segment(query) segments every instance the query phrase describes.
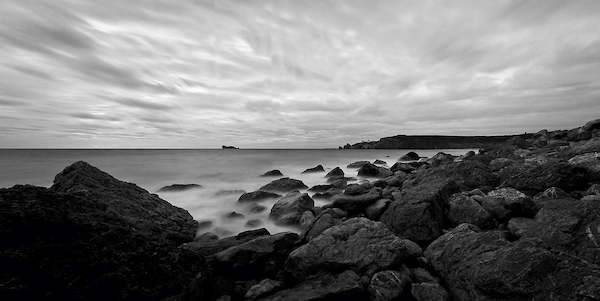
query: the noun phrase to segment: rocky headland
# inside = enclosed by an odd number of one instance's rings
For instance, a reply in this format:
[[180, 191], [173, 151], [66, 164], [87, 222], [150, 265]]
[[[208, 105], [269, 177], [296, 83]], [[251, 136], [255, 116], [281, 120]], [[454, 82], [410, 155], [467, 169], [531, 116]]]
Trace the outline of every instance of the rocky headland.
[[[329, 200], [326, 206], [317, 207], [301, 181], [289, 178], [277, 179], [240, 198], [240, 202], [250, 203], [269, 198], [278, 199], [270, 211], [270, 217], [276, 222], [297, 228], [297, 232], [270, 233], [265, 229], [251, 230], [227, 237], [206, 233], [196, 235], [199, 224], [184, 210], [174, 206], [134, 184], [123, 182], [84, 162], [74, 163], [58, 174], [51, 188], [20, 185], [0, 190], [0, 300], [56, 299], [68, 300], [494, 300], [600, 300], [600, 119], [571, 130], [541, 132], [506, 139], [461, 156], [440, 153], [428, 159], [412, 154], [388, 168], [365, 161], [350, 163], [357, 175], [346, 175], [339, 167], [323, 176], [323, 184], [307, 189]], [[348, 176], [360, 176], [363, 180], [357, 184], [348, 184]]]
[[488, 147], [502, 143], [514, 138], [530, 139], [533, 134], [520, 134], [518, 135], [486, 136], [455, 136], [433, 135], [399, 135], [382, 138], [376, 141], [367, 141], [351, 144], [347, 144], [338, 148], [345, 149], [456, 149], [479, 148]]

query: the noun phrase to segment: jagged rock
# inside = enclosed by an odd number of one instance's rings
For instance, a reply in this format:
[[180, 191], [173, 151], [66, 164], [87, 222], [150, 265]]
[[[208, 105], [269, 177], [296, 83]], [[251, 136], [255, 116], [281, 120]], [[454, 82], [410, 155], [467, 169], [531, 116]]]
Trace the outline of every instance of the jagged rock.
[[390, 199], [379, 199], [374, 203], [369, 206], [365, 209], [365, 213], [366, 217], [372, 220], [379, 220], [380, 217], [387, 208], [387, 207], [391, 201]]
[[377, 301], [391, 301], [400, 299], [403, 294], [405, 294], [407, 289], [411, 283], [410, 272], [405, 266], [402, 270], [388, 270], [375, 273], [372, 277], [368, 289], [371, 297], [370, 300]]
[[373, 164], [380, 165], [384, 165], [388, 163], [382, 160], [377, 159], [375, 160], [374, 160]]
[[367, 163], [360, 167], [358, 171], [358, 175], [360, 176], [369, 177], [376, 177], [381, 178], [390, 176], [393, 174], [389, 169], [382, 167], [369, 163]]
[[437, 283], [417, 283], [412, 285], [411, 292], [416, 301], [446, 301], [450, 300], [447, 292], [442, 286]]
[[283, 176], [282, 172], [280, 170], [276, 169], [268, 171], [261, 175], [263, 177], [274, 177]]
[[537, 210], [536, 206], [531, 199], [531, 198], [516, 189], [507, 187], [508, 188], [502, 188], [488, 192], [488, 197], [478, 198], [482, 207], [493, 215], [497, 219], [504, 222], [512, 217], [533, 217]]
[[301, 193], [296, 191], [289, 193], [277, 201], [272, 208], [269, 217], [278, 223], [288, 225], [298, 225], [300, 221], [300, 218], [305, 211], [314, 209], [314, 200], [306, 193]]
[[158, 192], [176, 192], [185, 191], [193, 189], [202, 188], [202, 186], [198, 184], [172, 184], [163, 187], [158, 190]]
[[283, 287], [284, 283], [281, 281], [270, 279], [265, 279], [253, 286], [248, 290], [244, 297], [248, 300], [253, 300], [259, 297], [266, 295], [275, 291]]
[[464, 223], [468, 223], [476, 225], [482, 228], [491, 228], [495, 223], [491, 214], [487, 211], [472, 197], [463, 193], [459, 193], [452, 195], [448, 202], [449, 207], [447, 216], [450, 223], [454, 226]]
[[420, 156], [416, 153], [411, 151], [404, 155], [400, 158], [400, 161], [415, 161], [420, 159]]
[[69, 300], [77, 299], [82, 300], [114, 299], [125, 300], [158, 299], [177, 293], [186, 282], [203, 266], [203, 259], [189, 254], [177, 254], [176, 248], [180, 243], [191, 242], [194, 238], [198, 225], [187, 211], [174, 206], [134, 184], [123, 182], [84, 162], [80, 161], [69, 166], [57, 175], [51, 189], [26, 185], [20, 185], [0, 190], [0, 294], [9, 300], [40, 300], [44, 299]]
[[200, 256], [208, 256], [222, 251], [229, 248], [262, 236], [270, 235], [270, 233], [264, 228], [246, 231], [240, 233], [235, 236], [227, 237], [221, 239], [215, 240], [213, 234], [209, 234], [210, 239], [197, 239], [192, 242], [182, 244], [179, 248]]
[[347, 168], [359, 168], [366, 164], [370, 164], [370, 162], [368, 161], [356, 161], [358, 162], [354, 162], [347, 165]]
[[296, 190], [308, 188], [302, 181], [286, 177], [279, 179], [275, 180], [259, 188], [259, 190], [273, 192], [288, 192]]
[[357, 213], [362, 211], [376, 201], [381, 198], [381, 190], [378, 188], [373, 188], [368, 192], [363, 194], [355, 195], [340, 194], [336, 195], [332, 198], [332, 203], [327, 206], [339, 208], [350, 213]]
[[534, 195], [551, 187], [557, 187], [569, 192], [575, 190], [584, 190], [587, 186], [588, 178], [587, 171], [580, 167], [573, 166], [564, 162], [556, 162], [552, 161], [542, 165], [520, 164], [514, 164], [503, 169], [499, 174], [504, 186], [512, 187], [529, 195]]
[[325, 170], [323, 166], [319, 164], [319, 165], [316, 166], [312, 168], [309, 168], [303, 171], [303, 173], [311, 173], [320, 172], [324, 172]]
[[365, 293], [360, 281], [360, 277], [352, 271], [345, 271], [337, 275], [327, 274], [322, 274], [311, 277], [291, 288], [283, 290], [259, 300], [264, 301], [298, 301], [321, 300], [360, 300], [364, 298]]
[[259, 190], [257, 191], [245, 193], [240, 196], [238, 200], [238, 202], [256, 202], [268, 199], [278, 198], [282, 196], [280, 194]]
[[351, 218], [338, 225], [330, 227], [304, 245], [291, 252], [286, 263], [286, 270], [291, 277], [302, 279], [318, 270], [335, 271], [350, 269], [362, 275], [368, 275], [380, 270], [388, 269], [407, 260], [416, 259], [422, 252], [420, 247], [412, 241], [398, 238], [381, 223], [364, 218]]
[[513, 243], [505, 239], [503, 232], [497, 231], [480, 232], [474, 225], [462, 224], [440, 237], [428, 246], [425, 255], [432, 266], [441, 276], [456, 300], [568, 300], [581, 300], [575, 291], [587, 284], [584, 279], [600, 279], [600, 268], [585, 261], [561, 254], [548, 251], [540, 245], [539, 241], [523, 238]]
[[331, 171], [327, 173], [325, 177], [328, 178], [335, 178], [344, 177], [344, 173], [342, 169], [339, 167], [335, 167], [335, 168], [331, 170]]
[[325, 230], [333, 226], [341, 223], [346, 214], [343, 210], [336, 208], [330, 208], [322, 211], [308, 227], [306, 227], [302, 237], [306, 239], [306, 240], [310, 240], [320, 234]]

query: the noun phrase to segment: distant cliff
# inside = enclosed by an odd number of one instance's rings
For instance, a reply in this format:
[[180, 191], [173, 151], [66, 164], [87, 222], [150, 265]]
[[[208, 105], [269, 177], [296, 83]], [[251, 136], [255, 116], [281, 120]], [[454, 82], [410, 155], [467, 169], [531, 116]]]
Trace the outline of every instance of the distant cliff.
[[347, 149], [436, 149], [459, 148], [480, 148], [504, 142], [512, 138], [530, 138], [533, 134], [521, 134], [519, 135], [487, 136], [454, 136], [432, 135], [400, 135], [382, 138], [377, 141], [370, 141], [353, 144], [347, 144], [342, 148]]

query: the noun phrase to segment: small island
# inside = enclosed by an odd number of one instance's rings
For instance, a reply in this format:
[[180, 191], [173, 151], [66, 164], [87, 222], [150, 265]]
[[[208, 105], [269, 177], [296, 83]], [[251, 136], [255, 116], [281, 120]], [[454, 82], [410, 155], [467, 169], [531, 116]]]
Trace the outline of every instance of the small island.
[[239, 148], [234, 146], [230, 146], [222, 145], [222, 149], [239, 149]]

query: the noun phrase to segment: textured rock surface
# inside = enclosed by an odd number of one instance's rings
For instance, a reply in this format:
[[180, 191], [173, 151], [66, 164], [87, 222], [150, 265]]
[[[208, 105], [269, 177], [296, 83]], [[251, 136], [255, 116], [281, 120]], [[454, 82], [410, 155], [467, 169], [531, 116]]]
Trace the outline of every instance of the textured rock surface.
[[238, 200], [238, 202], [253, 202], [276, 198], [281, 197], [281, 195], [275, 193], [264, 191], [259, 190], [257, 191], [245, 193], [240, 196]]
[[314, 206], [314, 202], [307, 193], [294, 192], [290, 192], [275, 203], [271, 209], [269, 217], [279, 223], [289, 225], [297, 225], [300, 223], [300, 219], [303, 213], [308, 210], [312, 210]]
[[335, 168], [331, 170], [331, 171], [327, 173], [325, 177], [329, 178], [332, 177], [336, 177], [334, 178], [340, 177], [344, 177], [344, 173], [342, 169], [339, 167], [335, 167]]
[[405, 267], [401, 270], [388, 270], [375, 273], [371, 279], [368, 289], [370, 296], [370, 300], [377, 301], [386, 301], [397, 300], [401, 298], [403, 294], [407, 296], [406, 291], [411, 282], [410, 275], [410, 271]]
[[261, 187], [259, 190], [273, 192], [291, 192], [289, 191], [304, 189], [308, 188], [302, 181], [286, 177], [279, 179], [275, 180]]
[[487, 211], [472, 197], [463, 193], [457, 193], [452, 196], [448, 202], [449, 206], [448, 213], [448, 219], [452, 226], [464, 223], [468, 223], [476, 225], [482, 228], [489, 228], [494, 226], [495, 222], [491, 214]]

